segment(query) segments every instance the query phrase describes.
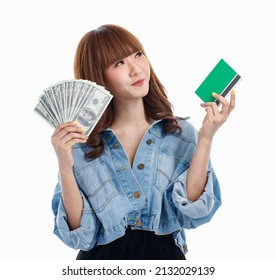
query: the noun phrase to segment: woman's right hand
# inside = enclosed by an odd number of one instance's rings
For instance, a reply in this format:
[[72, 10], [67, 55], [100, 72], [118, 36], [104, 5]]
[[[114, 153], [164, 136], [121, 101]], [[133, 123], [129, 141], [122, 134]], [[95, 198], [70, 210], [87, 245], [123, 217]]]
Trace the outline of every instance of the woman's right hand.
[[74, 144], [79, 143], [84, 143], [86, 142], [88, 138], [84, 135], [84, 131], [85, 132], [83, 128], [79, 127], [77, 122], [68, 122], [60, 125], [56, 128], [51, 138], [51, 141], [57, 156], [60, 170], [61, 169], [68, 169], [73, 167], [74, 161], [72, 153], [72, 148]]

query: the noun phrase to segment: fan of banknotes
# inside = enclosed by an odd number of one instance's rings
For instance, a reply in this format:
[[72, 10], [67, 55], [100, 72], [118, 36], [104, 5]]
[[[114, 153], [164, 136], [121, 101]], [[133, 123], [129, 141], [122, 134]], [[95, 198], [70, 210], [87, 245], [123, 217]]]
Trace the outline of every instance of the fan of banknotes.
[[42, 95], [39, 97], [39, 101], [37, 105], [33, 110], [53, 127], [56, 128], [59, 124], [70, 121], [77, 121], [78, 125], [85, 128], [85, 135], [88, 136], [92, 131], [110, 102], [113, 96], [103, 87], [91, 81], [79, 79], [73, 79], [69, 80], [65, 80], [50, 86], [44, 90]]

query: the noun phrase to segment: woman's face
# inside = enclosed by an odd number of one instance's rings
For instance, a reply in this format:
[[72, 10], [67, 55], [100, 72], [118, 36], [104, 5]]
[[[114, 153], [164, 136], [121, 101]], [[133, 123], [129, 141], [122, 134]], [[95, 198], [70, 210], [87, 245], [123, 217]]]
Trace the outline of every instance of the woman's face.
[[150, 70], [150, 66], [148, 60], [144, 54], [140, 51], [132, 54], [115, 63], [106, 69], [105, 74], [105, 86], [114, 96], [114, 98], [119, 99], [129, 100], [146, 96], [149, 90]]

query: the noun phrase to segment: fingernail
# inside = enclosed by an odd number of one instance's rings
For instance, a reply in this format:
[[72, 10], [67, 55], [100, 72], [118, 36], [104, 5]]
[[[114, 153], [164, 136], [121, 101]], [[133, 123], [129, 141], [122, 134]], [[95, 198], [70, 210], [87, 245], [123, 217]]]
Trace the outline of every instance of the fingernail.
[[79, 123], [77, 121], [73, 121], [73, 124], [76, 125]]
[[235, 95], [236, 93], [236, 91], [234, 90], [232, 90], [232, 94]]
[[84, 127], [81, 127], [81, 130], [84, 132], [88, 129]]
[[212, 95], [214, 96], [215, 95], [219, 95], [217, 93], [213, 92]]

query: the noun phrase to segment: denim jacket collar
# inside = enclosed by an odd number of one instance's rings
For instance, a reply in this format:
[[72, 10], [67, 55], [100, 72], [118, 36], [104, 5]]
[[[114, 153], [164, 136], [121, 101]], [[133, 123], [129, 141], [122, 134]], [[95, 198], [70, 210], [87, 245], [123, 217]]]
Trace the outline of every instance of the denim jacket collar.
[[[149, 133], [150, 133], [154, 135], [159, 138], [163, 138], [165, 135], [161, 125], [156, 125], [159, 123], [164, 121], [162, 120], [154, 120], [151, 124], [149, 128], [148, 129]], [[103, 136], [106, 141], [108, 142], [112, 139], [115, 134], [113, 130], [110, 128], [106, 128], [102, 133]]]

